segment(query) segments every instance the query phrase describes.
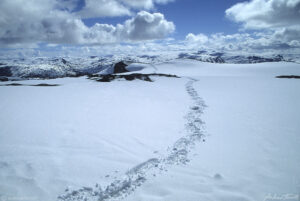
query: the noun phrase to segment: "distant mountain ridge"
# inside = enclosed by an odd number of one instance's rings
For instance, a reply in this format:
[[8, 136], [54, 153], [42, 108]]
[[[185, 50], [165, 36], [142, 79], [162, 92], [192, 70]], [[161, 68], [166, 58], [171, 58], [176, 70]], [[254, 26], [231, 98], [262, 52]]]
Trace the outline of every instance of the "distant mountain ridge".
[[281, 55], [262, 56], [252, 55], [236, 55], [220, 52], [197, 51], [199, 52], [186, 52], [167, 55], [140, 55], [136, 56], [128, 55], [123, 55], [119, 56], [115, 55], [110, 55], [101, 57], [95, 56], [76, 58], [69, 57], [57, 58], [45, 58], [41, 57], [22, 59], [0, 59], [0, 81], [27, 79], [35, 78], [42, 79], [49, 79], [65, 77], [75, 77], [87, 75], [91, 75], [97, 73], [111, 74], [118, 73], [114, 68], [117, 63], [122, 62], [129, 63], [153, 64], [162, 63], [178, 59], [190, 59], [202, 62], [217, 63], [247, 64], [269, 62], [279, 62], [283, 61], [288, 62], [294, 61], [290, 59], [286, 59]]
[[184, 59], [192, 59], [204, 62], [215, 63], [226, 63], [245, 64], [258, 63], [271, 62], [275, 62], [286, 61], [282, 55], [275, 55], [267, 57], [252, 55], [254, 56], [244, 55], [238, 55], [234, 56], [219, 52], [209, 53], [205, 51], [198, 51], [200, 52], [192, 53], [180, 53], [177, 58]]

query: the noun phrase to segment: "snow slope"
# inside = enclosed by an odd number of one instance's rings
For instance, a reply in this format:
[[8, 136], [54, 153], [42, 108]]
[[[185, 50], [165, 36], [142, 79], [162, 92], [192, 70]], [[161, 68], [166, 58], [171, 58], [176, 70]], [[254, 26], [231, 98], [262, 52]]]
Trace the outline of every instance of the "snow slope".
[[[46, 81], [42, 82], [59, 84], [63, 86], [53, 87], [30, 87], [26, 86], [14, 87], [1, 87], [1, 124], [0, 128], [1, 138], [0, 154], [1, 162], [0, 192], [7, 196], [23, 196], [35, 198], [39, 200], [54, 200], [69, 186], [76, 188], [84, 186], [93, 186], [97, 183], [104, 186], [112, 181], [117, 175], [123, 175], [126, 170], [142, 162], [146, 159], [155, 157], [165, 152], [167, 147], [183, 135], [184, 129], [184, 116], [188, 107], [188, 100], [184, 90], [185, 80], [175, 80], [161, 79], [151, 83], [141, 81], [127, 82], [123, 81], [104, 84], [82, 78], [67, 78]], [[40, 83], [39, 81], [24, 81], [18, 83]], [[183, 103], [179, 105], [177, 101]]]
[[[199, 81], [195, 84], [195, 88], [208, 105], [201, 119], [205, 122], [207, 135], [206, 142], [198, 145], [193, 152], [193, 158], [187, 166], [179, 166], [170, 168], [167, 174], [155, 178], [140, 188], [124, 200], [170, 200], [174, 201], [215, 200], [229, 200], [233, 201], [248, 200], [298, 200], [300, 189], [300, 125], [299, 118], [300, 107], [299, 100], [300, 96], [299, 92], [300, 84], [298, 80], [283, 80], [273, 78], [279, 74], [299, 74], [300, 66], [283, 63], [269, 63], [250, 65], [213, 65], [188, 63], [189, 70], [181, 73], [187, 76], [187, 72]], [[180, 66], [184, 65], [185, 61], [180, 62]], [[193, 71], [194, 67], [199, 69]], [[165, 68], [172, 68], [170, 65]], [[176, 68], [176, 73], [180, 74]]]
[[144, 200], [148, 201], [163, 200], [206, 200], [260, 200], [289, 195], [292, 201], [299, 195], [300, 187], [300, 135], [300, 113], [299, 92], [300, 84], [298, 80], [274, 78], [279, 75], [300, 75], [300, 65], [292, 63], [230, 64], [214, 64], [182, 59], [154, 65], [143, 65], [140, 69], [137, 63], [126, 68], [146, 73], [153, 72], [179, 75], [181, 78], [153, 77], [154, 82], [116, 80], [109, 83], [100, 83], [84, 78], [65, 78], [49, 80], [30, 80], [17, 82], [26, 84], [47, 83], [61, 85], [54, 87], [0, 86], [0, 198], [20, 200], [57, 200], [80, 200]]

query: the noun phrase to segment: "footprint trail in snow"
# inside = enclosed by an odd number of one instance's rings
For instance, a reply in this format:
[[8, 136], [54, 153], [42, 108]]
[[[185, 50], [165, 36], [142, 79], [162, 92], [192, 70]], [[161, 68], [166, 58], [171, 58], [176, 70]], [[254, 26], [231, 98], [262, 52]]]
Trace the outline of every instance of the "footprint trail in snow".
[[129, 170], [120, 178], [115, 180], [111, 183], [103, 188], [97, 184], [93, 187], [86, 187], [76, 190], [66, 190], [66, 193], [58, 197], [58, 201], [105, 201], [120, 200], [128, 195], [144, 183], [147, 179], [168, 169], [169, 166], [180, 164], [185, 164], [189, 162], [188, 155], [197, 142], [201, 141], [204, 137], [203, 128], [204, 123], [200, 118], [206, 105], [192, 85], [198, 80], [190, 79], [186, 84], [186, 90], [193, 102], [186, 117], [186, 125], [187, 135], [177, 140], [169, 149], [166, 155], [160, 158], [152, 158], [136, 166]]

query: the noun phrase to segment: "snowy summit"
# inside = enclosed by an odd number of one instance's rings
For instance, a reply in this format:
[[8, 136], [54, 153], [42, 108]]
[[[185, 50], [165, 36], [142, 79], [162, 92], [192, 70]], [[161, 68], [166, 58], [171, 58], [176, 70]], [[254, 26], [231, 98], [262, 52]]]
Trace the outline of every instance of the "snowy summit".
[[0, 0], [0, 201], [212, 201], [270, 201], [281, 200], [296, 201], [300, 199], [300, 38], [300, 0], [231, 0], [224, 2], [216, 1], [174, 0]]

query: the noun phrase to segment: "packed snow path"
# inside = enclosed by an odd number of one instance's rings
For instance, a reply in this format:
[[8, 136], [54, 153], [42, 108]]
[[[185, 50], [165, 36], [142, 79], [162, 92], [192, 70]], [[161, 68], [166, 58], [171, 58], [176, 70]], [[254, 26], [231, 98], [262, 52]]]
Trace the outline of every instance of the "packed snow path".
[[203, 111], [206, 106], [204, 102], [193, 87], [193, 83], [197, 81], [197, 80], [189, 78], [189, 80], [186, 84], [186, 90], [193, 102], [186, 117], [186, 127], [187, 135], [179, 139], [170, 147], [168, 149], [166, 156], [159, 158], [152, 158], [134, 167], [128, 171], [126, 173], [123, 177], [115, 180], [110, 184], [103, 188], [97, 184], [96, 184], [94, 188], [90, 187], [84, 187], [78, 190], [74, 190], [66, 189], [66, 193], [58, 197], [58, 201], [72, 201], [76, 200], [93, 201], [100, 201], [119, 200], [125, 197], [135, 190], [137, 187], [142, 185], [147, 179], [147, 178], [155, 176], [163, 171], [167, 171], [168, 166], [179, 164], [185, 164], [189, 162], [188, 155], [197, 142], [204, 141], [203, 127], [204, 123], [200, 118]]

